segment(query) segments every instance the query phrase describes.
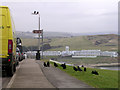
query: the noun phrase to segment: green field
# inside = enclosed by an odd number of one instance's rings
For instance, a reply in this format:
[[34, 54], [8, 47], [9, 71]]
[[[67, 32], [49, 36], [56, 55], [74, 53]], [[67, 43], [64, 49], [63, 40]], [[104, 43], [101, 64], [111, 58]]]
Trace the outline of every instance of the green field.
[[[62, 69], [62, 66], [61, 68], [60, 64], [58, 68], [62, 70], [63, 71], [64, 71], [70, 75], [78, 79], [79, 80], [80, 80], [86, 83], [91, 86], [95, 87], [96, 88], [118, 88], [118, 71], [108, 70], [95, 69], [91, 68], [87, 68], [87, 71], [85, 72], [82, 71], [82, 72], [77, 71], [77, 72], [73, 70], [73, 67], [71, 66], [67, 66], [67, 69]], [[99, 73], [99, 75], [95, 75], [91, 74], [92, 69], [93, 70], [97, 70]], [[52, 61], [51, 64], [53, 65]]]
[[[46, 43], [50, 43], [49, 44], [54, 47], [57, 46], [61, 46], [58, 48], [52, 48], [48, 50], [57, 50], [61, 51], [65, 50], [65, 46], [69, 46], [70, 48], [70, 50], [76, 50], [91, 49], [99, 49], [103, 51], [117, 51], [118, 49], [118, 42], [117, 35], [112, 34], [114, 35], [109, 34], [111, 35], [102, 35], [86, 36], [80, 36], [65, 38], [58, 38], [44, 39], [44, 44]], [[37, 39], [22, 39], [23, 43], [23, 46], [28, 46], [26, 47], [31, 46], [36, 46], [38, 45], [37, 41], [38, 43]]]

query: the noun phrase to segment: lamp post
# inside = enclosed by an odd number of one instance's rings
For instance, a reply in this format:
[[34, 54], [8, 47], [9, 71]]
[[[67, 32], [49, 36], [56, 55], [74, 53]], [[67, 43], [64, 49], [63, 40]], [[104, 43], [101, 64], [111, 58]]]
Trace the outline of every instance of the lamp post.
[[[36, 54], [36, 60], [40, 60], [40, 33], [41, 32], [38, 32], [38, 50]], [[38, 15], [39, 17], [39, 24], [38, 22], [39, 26], [38, 24], [39, 27], [38, 28], [39, 30], [37, 31], [40, 31], [40, 17], [40, 13], [37, 11], [35, 11], [31, 14], [36, 15]]]
[[43, 28], [42, 30], [42, 60], [43, 58]]
[[[39, 16], [39, 20], [38, 27], [39, 25], [38, 29], [40, 30], [40, 13], [38, 11], [34, 11], [32, 14], [34, 15], [38, 15]], [[38, 49], [40, 52], [40, 33], [38, 33]]]

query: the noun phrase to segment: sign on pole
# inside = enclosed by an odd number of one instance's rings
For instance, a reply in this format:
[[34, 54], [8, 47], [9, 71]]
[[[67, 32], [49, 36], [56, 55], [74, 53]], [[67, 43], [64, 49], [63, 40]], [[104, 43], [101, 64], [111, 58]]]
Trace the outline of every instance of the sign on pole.
[[33, 33], [42, 33], [44, 31], [42, 30], [33, 30]]

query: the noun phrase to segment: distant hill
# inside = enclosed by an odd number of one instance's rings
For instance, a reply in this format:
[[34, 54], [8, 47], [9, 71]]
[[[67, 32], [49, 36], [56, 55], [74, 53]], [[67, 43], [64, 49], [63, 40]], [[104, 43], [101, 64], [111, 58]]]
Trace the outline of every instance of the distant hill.
[[104, 35], [97, 35], [91, 36], [87, 36], [87, 39], [93, 43], [94, 45], [98, 46], [102, 45], [109, 46], [116, 46], [116, 45], [118, 42], [118, 36], [114, 34], [106, 34]]
[[[118, 35], [114, 34], [106, 34], [102, 35], [94, 35], [82, 36], [78, 36], [64, 37], [48, 38], [44, 39], [44, 44], [50, 44], [50, 45], [52, 48], [48, 50], [61, 50], [59, 51], [65, 50], [65, 46], [69, 46], [70, 48], [70, 50], [78, 50], [87, 49], [85, 50], [90, 49], [99, 49], [105, 51], [117, 51], [118, 49]], [[38, 40], [36, 39], [22, 39], [23, 43], [23, 45], [27, 47], [30, 46], [37, 46], [38, 44]]]
[[[45, 39], [46, 38], [55, 38], [68, 37], [77, 36], [81, 36], [94, 35], [98, 35], [111, 34], [116, 34], [118, 33], [112, 32], [107, 33], [105, 32], [96, 32], [92, 33], [94, 32], [86, 33], [73, 33], [59, 32], [45, 32], [43, 34]], [[37, 38], [38, 36], [38, 34], [33, 34], [32, 32], [28, 32], [16, 31], [16, 36], [22, 38], [28, 38], [26, 39], [33, 38]]]
[[[64, 37], [71, 37], [72, 35], [68, 33], [60, 32], [45, 32], [43, 34], [45, 39], [46, 38], [51, 38]], [[31, 32], [27, 32], [17, 31], [16, 34], [17, 37], [24, 38], [37, 38], [38, 36], [38, 34], [34, 34]]]
[[98, 35], [111, 34], [118, 34], [118, 32], [88, 32], [86, 33], [72, 33], [73, 36], [81, 36], [94, 35]]

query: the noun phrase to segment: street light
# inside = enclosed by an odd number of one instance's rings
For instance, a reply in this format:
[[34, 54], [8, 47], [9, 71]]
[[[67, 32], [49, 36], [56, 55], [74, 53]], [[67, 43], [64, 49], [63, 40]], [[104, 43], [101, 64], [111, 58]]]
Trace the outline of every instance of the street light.
[[[39, 17], [39, 26], [38, 24], [39, 27], [38, 27], [40, 31], [40, 14], [38, 11], [35, 11], [31, 14], [36, 15], [38, 15]], [[38, 38], [39, 36], [38, 41], [38, 48], [40, 51], [40, 33], [38, 33]]]
[[[36, 60], [40, 60], [40, 33], [38, 33], [38, 38], [39, 36], [38, 41], [38, 50], [36, 54]], [[38, 22], [39, 26], [38, 24], [39, 27], [38, 28], [40, 32], [40, 14], [38, 11], [35, 11], [31, 14], [36, 15], [38, 15], [39, 17], [39, 24]]]
[[[42, 30], [40, 30], [40, 13], [38, 11], [35, 11], [32, 13], [33, 15], [38, 15], [39, 16], [39, 25], [38, 26], [39, 26], [39, 30], [34, 30], [33, 33], [36, 33], [36, 32], [38, 33], [38, 36], [39, 38], [38, 38], [38, 49], [39, 49], [37, 53], [38, 53], [38, 55], [40, 55], [39, 51], [40, 51], [40, 33], [42, 33], [42, 59], [43, 59], [43, 29]], [[35, 31], [35, 32], [34, 32]], [[37, 55], [37, 54], [36, 54]]]

